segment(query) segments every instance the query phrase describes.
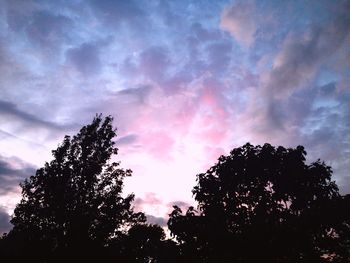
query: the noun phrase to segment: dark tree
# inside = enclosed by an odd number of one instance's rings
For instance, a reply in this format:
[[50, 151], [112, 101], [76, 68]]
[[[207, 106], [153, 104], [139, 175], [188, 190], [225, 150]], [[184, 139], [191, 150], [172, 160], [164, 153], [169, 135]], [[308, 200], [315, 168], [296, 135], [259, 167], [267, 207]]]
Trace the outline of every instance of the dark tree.
[[173, 241], [165, 239], [165, 234], [162, 228], [157, 225], [139, 224], [130, 228], [127, 234], [122, 239], [116, 240], [115, 244], [110, 247], [111, 252], [119, 251], [121, 262], [138, 263], [151, 263], [176, 263], [180, 262], [178, 256], [179, 253], [177, 244]]
[[73, 256], [80, 261], [83, 255], [90, 259], [94, 256], [98, 257], [98, 252], [115, 240], [124, 235], [128, 228], [135, 224], [144, 222], [146, 217], [141, 213], [134, 213], [132, 207], [133, 195], [121, 196], [124, 178], [131, 175], [131, 170], [125, 170], [119, 167], [119, 163], [111, 160], [118, 152], [113, 139], [116, 135], [116, 131], [112, 126], [112, 117], [108, 116], [104, 120], [100, 115], [95, 117], [92, 123], [82, 128], [78, 134], [72, 137], [66, 136], [63, 141], [53, 153], [53, 160], [40, 169], [22, 184], [22, 199], [16, 208], [11, 223], [15, 226], [6, 237], [7, 245], [10, 249], [6, 251], [13, 257], [20, 256], [46, 262]]
[[197, 175], [197, 184], [192, 191], [198, 204], [198, 212], [191, 207], [184, 216], [177, 206], [170, 215], [168, 225], [171, 232], [177, 239], [181, 246], [182, 262], [279, 262], [287, 263], [308, 262], [350, 262], [350, 204], [348, 196], [341, 196], [335, 183], [332, 179], [332, 169], [319, 160], [309, 165], [305, 163], [306, 152], [303, 147], [299, 146], [295, 149], [277, 148], [267, 144], [263, 146], [254, 146], [247, 144], [242, 147], [233, 149], [229, 156], [221, 156], [216, 164], [205, 173]]

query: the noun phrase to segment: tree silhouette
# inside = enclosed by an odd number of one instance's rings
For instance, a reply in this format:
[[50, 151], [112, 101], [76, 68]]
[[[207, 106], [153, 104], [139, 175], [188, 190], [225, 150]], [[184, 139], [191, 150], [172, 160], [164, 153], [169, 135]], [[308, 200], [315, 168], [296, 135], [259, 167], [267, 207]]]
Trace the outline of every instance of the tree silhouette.
[[119, 257], [122, 263], [123, 262], [135, 263], [152, 262], [176, 263], [180, 261], [178, 257], [179, 253], [178, 248], [175, 242], [171, 240], [165, 240], [166, 236], [163, 229], [157, 225], [139, 224], [130, 228], [128, 232], [124, 237], [116, 241], [110, 248], [110, 253], [112, 254], [119, 250], [120, 255]]
[[114, 240], [124, 236], [128, 228], [134, 225], [145, 221], [145, 216], [141, 213], [134, 213], [132, 207], [133, 195], [121, 196], [124, 178], [131, 175], [131, 170], [125, 170], [119, 167], [119, 163], [111, 161], [112, 156], [118, 153], [113, 139], [116, 135], [116, 131], [112, 126], [113, 119], [109, 116], [103, 119], [100, 114], [94, 118], [91, 124], [83, 127], [78, 134], [72, 137], [66, 136], [63, 141], [53, 153], [53, 160], [40, 169], [22, 184], [22, 199], [16, 207], [11, 223], [15, 226], [4, 239], [8, 241], [3, 247], [6, 252], [12, 259], [29, 258], [34, 259], [38, 262], [51, 262], [66, 258], [76, 259], [81, 262], [83, 258], [90, 259], [99, 255], [98, 251], [109, 245]]
[[169, 218], [168, 225], [171, 232], [177, 239], [181, 246], [182, 261], [187, 262], [294, 262], [350, 262], [350, 235], [349, 196], [341, 196], [335, 183], [331, 178], [332, 172], [331, 168], [318, 160], [308, 166], [305, 162], [306, 153], [302, 145], [292, 150], [281, 147], [274, 147], [268, 144], [261, 146], [254, 146], [247, 144], [239, 148], [233, 149], [229, 156], [221, 156], [216, 164], [205, 173], [197, 175], [197, 184], [192, 191], [198, 204], [198, 212], [191, 207], [184, 216], [180, 208], [175, 207]]

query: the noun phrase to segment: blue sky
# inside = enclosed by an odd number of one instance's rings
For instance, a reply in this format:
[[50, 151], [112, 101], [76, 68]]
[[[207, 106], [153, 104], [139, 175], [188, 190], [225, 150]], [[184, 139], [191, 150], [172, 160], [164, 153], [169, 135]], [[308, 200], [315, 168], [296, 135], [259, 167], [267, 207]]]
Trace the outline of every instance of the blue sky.
[[75, 134], [81, 126], [90, 122], [97, 112], [114, 116], [118, 134], [119, 159], [123, 166], [134, 171], [134, 176], [126, 181], [125, 191], [136, 193], [135, 208], [146, 211], [150, 221], [163, 223], [172, 204], [183, 206], [192, 203], [191, 190], [195, 183], [195, 175], [213, 165], [218, 157], [245, 143], [282, 145], [286, 147], [306, 146], [309, 162], [319, 158], [333, 167], [334, 176], [343, 194], [350, 191], [350, 1], [210, 1], [206, 0], [192, 1], [141, 1], [84, 0], [68, 1], [0, 0], [0, 232], [9, 228], [8, 217], [20, 197], [18, 183], [51, 158], [51, 150], [55, 149], [65, 134]]

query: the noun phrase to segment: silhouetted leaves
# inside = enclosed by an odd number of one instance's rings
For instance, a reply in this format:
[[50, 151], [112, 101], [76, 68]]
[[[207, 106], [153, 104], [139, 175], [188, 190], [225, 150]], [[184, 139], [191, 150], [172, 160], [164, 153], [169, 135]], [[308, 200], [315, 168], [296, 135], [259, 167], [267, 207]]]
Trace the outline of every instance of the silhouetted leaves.
[[254, 146], [247, 144], [242, 147], [233, 149], [229, 155], [220, 157], [217, 164], [212, 167], [205, 173], [197, 175], [197, 184], [192, 191], [198, 204], [199, 213], [195, 214], [191, 207], [184, 216], [177, 206], [171, 214], [168, 225], [172, 233], [181, 244], [182, 254], [185, 261], [192, 262], [328, 262], [332, 257], [342, 263], [349, 259], [349, 212], [349, 198], [339, 196], [337, 185], [331, 180], [332, 171], [330, 167], [319, 161], [306, 165], [305, 160], [306, 151], [300, 146], [294, 149], [276, 148], [268, 144], [261, 146]]
[[309, 165], [305, 163], [306, 152], [303, 147], [292, 148], [274, 147], [268, 144], [261, 146], [246, 145], [232, 150], [229, 156], [221, 156], [216, 164], [206, 172], [197, 175], [197, 184], [192, 191], [199, 208], [190, 207], [185, 214], [176, 205], [169, 216], [168, 227], [176, 241], [167, 239], [163, 229], [159, 225], [146, 224], [144, 213], [134, 213], [132, 207], [133, 195], [122, 196], [123, 178], [131, 175], [131, 171], [120, 168], [118, 163], [110, 160], [117, 152], [113, 139], [116, 135], [110, 116], [103, 119], [100, 114], [88, 125], [83, 127], [78, 134], [72, 137], [67, 136], [53, 153], [53, 159], [22, 184], [22, 199], [16, 208], [11, 221], [15, 228], [0, 238], [0, 252], [4, 260], [10, 262], [117, 262], [141, 263], [146, 262], [225, 262], [248, 263], [264, 262], [277, 263], [350, 262], [350, 196], [341, 196], [332, 177], [332, 169], [319, 160]]
[[8, 252], [14, 257], [25, 257], [32, 256], [37, 259], [36, 262], [45, 261], [52, 261], [60, 257], [74, 256], [79, 260], [83, 259], [83, 255], [88, 258], [114, 240], [124, 235], [127, 228], [145, 221], [145, 216], [141, 213], [134, 213], [132, 209], [133, 194], [122, 198], [123, 179], [131, 174], [131, 170], [125, 170], [119, 167], [119, 163], [110, 161], [112, 156], [117, 153], [113, 140], [116, 134], [112, 126], [112, 117], [107, 117], [103, 120], [100, 115], [95, 117], [91, 124], [83, 127], [78, 134], [72, 137], [66, 136], [63, 141], [53, 153], [54, 159], [41, 168], [21, 185], [22, 189], [22, 199], [16, 208], [11, 223], [15, 226], [6, 238], [11, 248]]

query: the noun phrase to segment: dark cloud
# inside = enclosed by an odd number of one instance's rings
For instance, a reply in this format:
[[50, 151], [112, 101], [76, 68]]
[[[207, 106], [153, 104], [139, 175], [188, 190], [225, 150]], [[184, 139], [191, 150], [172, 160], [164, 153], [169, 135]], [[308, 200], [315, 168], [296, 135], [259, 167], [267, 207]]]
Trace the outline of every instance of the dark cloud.
[[207, 29], [200, 23], [197, 22], [193, 24], [191, 28], [192, 34], [201, 42], [212, 41], [216, 41], [221, 38], [221, 34], [219, 30], [215, 29]]
[[324, 85], [319, 88], [320, 95], [325, 96], [331, 96], [336, 90], [336, 82], [333, 81], [329, 83]]
[[10, 219], [11, 219], [8, 213], [0, 206], [0, 235], [5, 234], [3, 233], [8, 233], [11, 229], [12, 228], [12, 224], [10, 223]]
[[99, 55], [100, 51], [98, 45], [91, 43], [84, 43], [79, 46], [74, 48], [69, 49], [66, 53], [67, 60], [80, 72], [86, 77], [100, 73], [102, 65]]
[[3, 5], [5, 12], [7, 24], [8, 24], [9, 28], [15, 31], [19, 31], [23, 29], [25, 25], [27, 25], [28, 22], [33, 12], [34, 12], [40, 9], [39, 8], [38, 4], [31, 0], [19, 0], [15, 1], [9, 0], [4, 0], [1, 4]]
[[120, 138], [116, 141], [116, 145], [118, 146], [130, 144], [134, 143], [137, 139], [139, 137], [135, 134], [128, 134], [130, 135], [126, 135]]
[[148, 85], [141, 85], [143, 86], [138, 86], [134, 88], [123, 89], [115, 94], [118, 96], [126, 97], [128, 97], [134, 99], [139, 103], [145, 103], [149, 95], [153, 88], [152, 86]]
[[171, 61], [168, 55], [168, 51], [164, 47], [160, 46], [152, 46], [143, 51], [140, 55], [140, 62], [139, 66], [141, 73], [145, 74], [145, 76], [155, 81], [159, 81], [163, 79]]
[[167, 225], [167, 220], [165, 218], [161, 217], [157, 217], [152, 215], [146, 214], [147, 220], [149, 223], [158, 225], [162, 227], [168, 226]]
[[[290, 135], [294, 132], [299, 132], [308, 121], [312, 119], [314, 103], [315, 100], [323, 100], [323, 97], [331, 97], [335, 90], [335, 82], [320, 87], [315, 83], [315, 79], [322, 70], [334, 68], [332, 64], [336, 63], [335, 58], [341, 54], [348, 52], [343, 46], [349, 39], [350, 25], [350, 4], [348, 4], [339, 9], [340, 5], [333, 7], [334, 16], [329, 20], [324, 21], [323, 24], [317, 23], [310, 23], [308, 28], [301, 33], [300, 31], [290, 32], [284, 41], [280, 50], [275, 57], [272, 65], [272, 69], [262, 74], [262, 81], [263, 88], [257, 97], [258, 103], [253, 106], [256, 108], [255, 114], [261, 116], [261, 123], [257, 124], [259, 130], [267, 134], [288, 131]], [[320, 129], [328, 129], [328, 127], [321, 126]], [[349, 11], [345, 14], [344, 9]]]
[[145, 5], [147, 3], [141, 1], [127, 0], [129, 1], [119, 0], [90, 0], [91, 7], [91, 11], [98, 17], [105, 22], [107, 26], [115, 29], [116, 27], [120, 26], [123, 22], [130, 26], [132, 26], [134, 30], [142, 29], [147, 23], [146, 19], [147, 15], [145, 12], [145, 8], [141, 4]]
[[8, 116], [12, 119], [14, 118], [26, 123], [32, 126], [41, 126], [49, 128], [58, 128], [60, 127], [56, 124], [48, 121], [43, 120], [38, 117], [26, 112], [19, 109], [18, 109], [17, 105], [11, 102], [0, 100], [0, 117], [3, 116]]
[[288, 36], [280, 52], [276, 57], [273, 69], [269, 74], [266, 86], [266, 91], [276, 96], [289, 94], [290, 91], [304, 86], [313, 79], [315, 73], [320, 69], [322, 64], [327, 64], [328, 60], [337, 52], [343, 52], [343, 44], [350, 31], [350, 4], [343, 7], [348, 11], [346, 15], [343, 10], [339, 10], [332, 21], [322, 27], [319, 25], [312, 25], [310, 29], [302, 35], [294, 33]]
[[28, 38], [30, 39], [32, 43], [37, 44], [42, 48], [49, 47], [56, 47], [63, 42], [67, 42], [68, 38], [67, 32], [71, 30], [73, 25], [73, 21], [69, 18], [65, 16], [61, 15], [55, 15], [47, 11], [38, 11], [40, 12], [35, 12], [31, 18], [31, 20], [26, 29], [26, 33]]
[[209, 62], [209, 67], [211, 71], [212, 72], [219, 76], [222, 76], [227, 74], [228, 67], [232, 58], [232, 44], [228, 41], [223, 41], [221, 42], [212, 44], [207, 47], [208, 56]]
[[26, 178], [34, 174], [35, 168], [30, 165], [25, 163], [19, 159], [14, 157], [10, 158], [6, 158], [0, 155], [0, 195], [5, 195], [8, 193], [15, 191], [21, 182]]

